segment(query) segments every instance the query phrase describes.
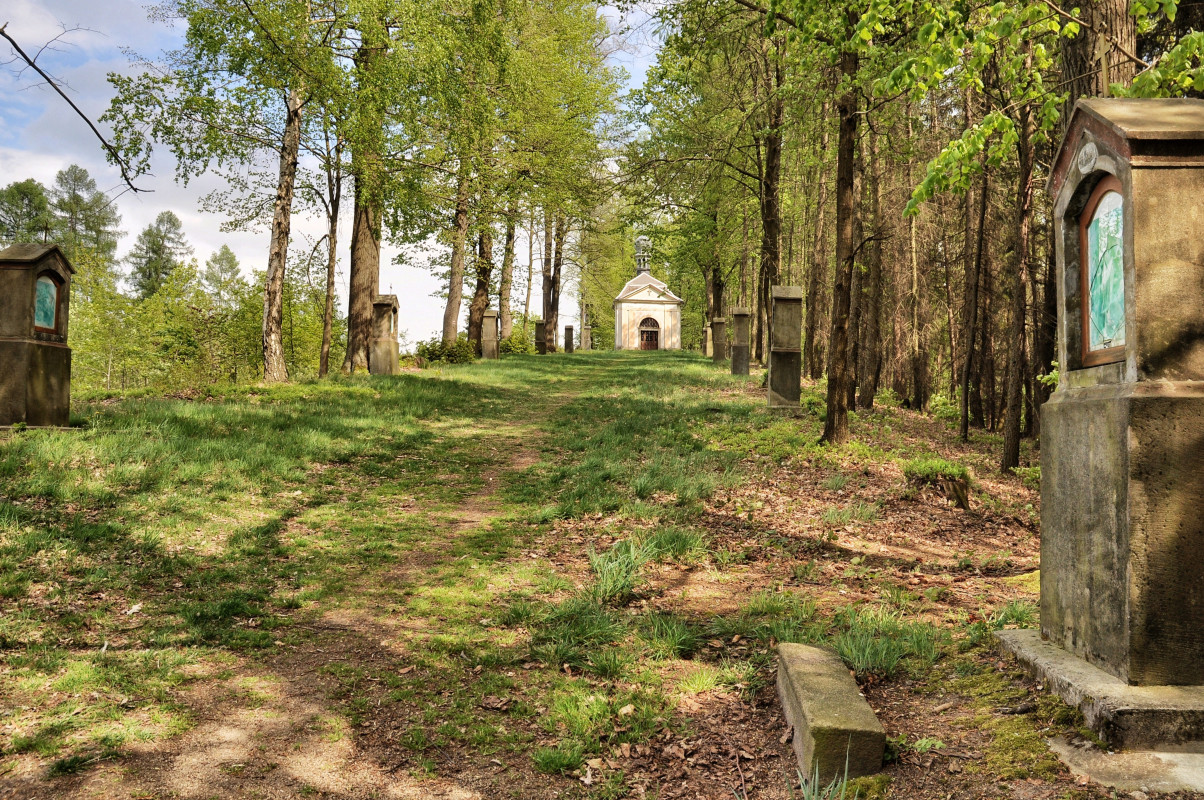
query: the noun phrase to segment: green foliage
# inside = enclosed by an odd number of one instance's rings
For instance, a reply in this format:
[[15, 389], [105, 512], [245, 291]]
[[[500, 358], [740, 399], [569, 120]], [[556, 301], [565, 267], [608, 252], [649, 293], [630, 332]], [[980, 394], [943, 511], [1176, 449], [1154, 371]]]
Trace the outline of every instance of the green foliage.
[[907, 460], [903, 465], [903, 474], [909, 480], [925, 484], [936, 484], [943, 480], [957, 480], [969, 482], [970, 478], [969, 470], [962, 464], [934, 456], [920, 456]]
[[429, 364], [441, 363], [454, 364], [460, 364], [471, 363], [477, 359], [472, 344], [462, 333], [453, 344], [446, 347], [438, 336], [430, 340], [421, 342], [416, 345], [415, 354]]
[[871, 675], [888, 678], [893, 675], [906, 658], [919, 673], [928, 670], [939, 656], [939, 644], [945, 637], [944, 633], [926, 623], [905, 621], [896, 610], [881, 606], [849, 607], [840, 610], [835, 617], [839, 631], [834, 638], [834, 646], [846, 664], [860, 677]]
[[536, 349], [533, 340], [527, 334], [524, 328], [520, 326], [513, 329], [511, 335], [502, 338], [499, 342], [499, 352], [502, 354], [536, 354]]
[[599, 603], [624, 603], [633, 598], [640, 568], [649, 560], [649, 552], [641, 545], [628, 541], [622, 541], [615, 544], [610, 550], [599, 553], [591, 548], [588, 555], [590, 565], [595, 575], [595, 581], [590, 595]]

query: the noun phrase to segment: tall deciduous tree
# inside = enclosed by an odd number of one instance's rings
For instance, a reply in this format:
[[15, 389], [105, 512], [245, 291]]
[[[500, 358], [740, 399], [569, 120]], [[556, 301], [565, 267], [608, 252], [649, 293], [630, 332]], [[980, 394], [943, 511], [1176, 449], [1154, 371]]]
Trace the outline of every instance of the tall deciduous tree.
[[172, 211], [163, 211], [139, 235], [126, 259], [130, 272], [129, 280], [135, 295], [144, 300], [159, 292], [192, 251], [185, 237], [181, 220]]

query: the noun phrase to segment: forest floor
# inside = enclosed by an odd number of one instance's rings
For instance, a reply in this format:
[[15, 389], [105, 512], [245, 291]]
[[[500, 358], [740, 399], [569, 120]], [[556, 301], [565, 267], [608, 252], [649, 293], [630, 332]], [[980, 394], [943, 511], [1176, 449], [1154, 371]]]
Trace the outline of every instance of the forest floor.
[[[773, 689], [777, 641], [829, 644], [846, 658], [891, 739], [882, 775], [853, 782], [861, 798], [1106, 798], [1112, 793], [1077, 783], [1048, 751], [1047, 737], [1084, 735], [1078, 715], [1044, 693], [990, 646], [993, 629], [1036, 623], [1039, 508], [1035, 469], [1001, 477], [994, 467], [999, 437], [978, 431], [963, 445], [948, 420], [887, 406], [853, 415], [848, 446], [819, 447], [823, 387], [807, 385], [799, 413], [769, 412], [758, 378], [734, 378], [696, 354], [586, 354], [525, 357], [397, 376], [226, 390], [197, 396], [97, 398], [78, 404], [74, 431], [0, 431], [0, 798], [788, 798], [804, 796]], [[965, 466], [973, 476], [969, 510], [904, 477], [904, 469], [930, 456]]]

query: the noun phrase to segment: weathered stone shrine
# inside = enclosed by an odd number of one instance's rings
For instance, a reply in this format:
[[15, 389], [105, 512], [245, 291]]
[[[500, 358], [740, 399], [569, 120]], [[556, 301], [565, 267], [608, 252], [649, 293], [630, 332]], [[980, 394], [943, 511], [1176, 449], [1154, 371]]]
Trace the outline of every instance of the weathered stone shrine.
[[370, 345], [369, 360], [369, 373], [377, 375], [393, 375], [400, 374], [398, 328], [399, 305], [396, 295], [378, 295], [373, 302], [373, 337]]
[[0, 252], [0, 425], [23, 423], [34, 426], [68, 426], [70, 413], [71, 351], [67, 343], [70, 306], [70, 285], [75, 271], [57, 245], [14, 244]]
[[574, 352], [574, 327], [570, 325], [566, 325], [564, 329], [564, 352], [570, 354]]
[[1204, 582], [1198, 577], [1204, 555], [1204, 243], [1204, 100], [1092, 99], [1078, 102], [1051, 173], [1057, 260], [1059, 386], [1042, 410], [1041, 632], [1007, 631], [1000, 638], [1069, 702], [1080, 705], [1090, 726], [1116, 746], [1147, 747], [1204, 740]]
[[487, 309], [483, 312], [481, 340], [481, 356], [485, 359], [499, 359], [499, 328], [498, 311], [494, 309]]
[[650, 243], [647, 237], [641, 236], [636, 239], [637, 274], [626, 284], [614, 300], [615, 322], [615, 350], [661, 350], [681, 348], [681, 311], [684, 301], [668, 290], [667, 285], [649, 273]]
[[540, 321], [535, 323], [535, 346], [537, 354], [547, 354], [546, 329], [546, 322]]
[[801, 373], [802, 291], [801, 287], [773, 286], [772, 291], [772, 327], [770, 341], [770, 358], [768, 384], [768, 404], [770, 408], [796, 408], [800, 406], [801, 390]]
[[750, 364], [750, 312], [748, 308], [742, 307], [731, 308], [731, 313], [733, 320], [733, 336], [731, 348], [731, 375], [748, 375]]

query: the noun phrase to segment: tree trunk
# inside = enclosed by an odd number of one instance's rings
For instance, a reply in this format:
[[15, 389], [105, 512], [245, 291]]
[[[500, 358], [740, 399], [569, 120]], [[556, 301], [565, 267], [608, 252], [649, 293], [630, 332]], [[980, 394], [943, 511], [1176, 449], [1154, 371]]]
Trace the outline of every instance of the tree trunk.
[[326, 173], [328, 196], [328, 253], [322, 341], [320, 354], [319, 377], [325, 377], [329, 371], [329, 354], [331, 345], [336, 287], [338, 224], [341, 202], [342, 178], [342, 137], [336, 137], [333, 153], [333, 162], [328, 161]]
[[528, 262], [526, 292], [523, 315], [524, 335], [528, 332], [530, 325], [530, 311], [533, 287], [533, 275], [535, 228], [535, 211], [532, 207], [528, 232]]
[[506, 213], [505, 241], [501, 274], [499, 285], [499, 300], [500, 334], [503, 339], [511, 336], [513, 325], [513, 315], [511, 309], [511, 298], [515, 252], [516, 231], [518, 210], [516, 204], [512, 201]]
[[1061, 47], [1065, 87], [1068, 92], [1063, 119], [1063, 126], [1069, 119], [1069, 114], [1078, 98], [1108, 96], [1109, 84], [1116, 83], [1128, 86], [1136, 73], [1136, 64], [1120, 52], [1112, 42], [1120, 45], [1132, 53], [1136, 52], [1136, 18], [1129, 13], [1129, 0], [1089, 0], [1081, 5], [1081, 18], [1083, 23], [1077, 36], [1064, 40]]
[[768, 125], [764, 138], [764, 167], [761, 183], [760, 209], [762, 225], [761, 260], [762, 284], [762, 304], [766, 320], [764, 335], [768, 343], [772, 328], [772, 287], [780, 284], [781, 262], [781, 214], [780, 191], [782, 147], [782, 128], [784, 121], [784, 104], [779, 91], [782, 76], [780, 61], [774, 60], [771, 69], [773, 76], [768, 103]]
[[489, 288], [493, 269], [492, 252], [493, 246], [492, 235], [487, 226], [478, 237], [478, 250], [475, 269], [476, 279], [474, 294], [469, 306], [468, 337], [478, 357], [481, 353], [481, 344], [484, 313], [488, 307], [489, 299]]
[[870, 211], [873, 221], [873, 240], [869, 243], [866, 257], [868, 268], [867, 285], [865, 294], [866, 307], [863, 313], [863, 331], [859, 369], [860, 396], [858, 404], [861, 408], [872, 409], [875, 400], [881, 367], [881, 300], [883, 288], [882, 261], [882, 245], [884, 222], [881, 206], [882, 190], [877, 135], [870, 132], [870, 151], [872, 162], [868, 174], [871, 181]]
[[355, 180], [353, 226], [352, 231], [349, 284], [348, 340], [343, 372], [349, 374], [359, 370], [367, 370], [372, 326], [372, 305], [379, 288], [380, 241], [378, 229], [381, 211], [372, 198], [362, 172], [357, 172]]
[[1017, 129], [1019, 139], [1017, 143], [1019, 160], [1015, 228], [1015, 247], [1016, 269], [1012, 281], [1012, 305], [1008, 339], [1010, 352], [1006, 391], [1006, 414], [1003, 451], [1000, 464], [1001, 471], [1005, 472], [1019, 465], [1019, 456], [1023, 405], [1022, 396], [1027, 299], [1029, 248], [1033, 191], [1033, 133], [1034, 126], [1030, 107], [1020, 107]]
[[469, 220], [468, 216], [469, 204], [469, 167], [466, 161], [462, 161], [459, 172], [455, 208], [453, 217], [452, 244], [447, 304], [444, 311], [442, 341], [444, 347], [450, 347], [455, 343], [458, 336], [459, 317], [462, 302]]
[[291, 215], [298, 161], [303, 103], [299, 89], [291, 88], [287, 97], [287, 115], [280, 153], [278, 186], [274, 206], [270, 250], [265, 282], [262, 331], [264, 366], [264, 381], [279, 382], [289, 380], [283, 349], [282, 317], [283, 313], [283, 288], [291, 224]]
[[966, 318], [964, 327], [966, 344], [966, 352], [961, 375], [960, 426], [960, 434], [963, 441], [969, 442], [970, 404], [970, 389], [972, 369], [974, 362], [974, 344], [978, 328], [979, 288], [984, 252], [984, 243], [989, 187], [989, 177], [984, 164], [983, 177], [979, 198], [977, 234], [972, 264], [968, 263], [967, 278]]
[[[554, 231], [554, 241], [548, 243], [550, 247], [554, 247], [554, 255], [551, 259], [551, 264], [546, 268], [544, 286], [544, 302], [545, 340], [548, 352], [556, 352], [559, 305], [561, 290], [561, 280], [564, 257], [564, 251], [568, 230], [568, 219], [558, 212], [555, 216]], [[552, 234], [553, 230], [549, 224], [548, 233]], [[550, 260], [545, 256], [545, 266]], [[551, 224], [551, 218], [546, 219]]]
[[541, 318], [544, 323], [544, 341], [546, 352], [555, 352], [555, 321], [548, 319], [553, 305], [553, 273], [555, 256], [554, 243], [554, 227], [553, 214], [550, 208], [544, 207], [544, 237], [543, 256], [541, 268], [541, 287], [542, 293]]
[[827, 277], [828, 255], [825, 223], [828, 187], [826, 161], [829, 139], [829, 127], [827, 122], [830, 105], [825, 101], [822, 106], [820, 121], [821, 130], [819, 151], [821, 160], [819, 167], [813, 247], [807, 287], [803, 361], [805, 370], [811, 379], [818, 380], [823, 375], [823, 348], [819, 340], [823, 317], [821, 308], [824, 283]]
[[[859, 69], [859, 56], [855, 51], [846, 50], [840, 54], [840, 73], [848, 85], [838, 101], [839, 123], [837, 153], [836, 202], [836, 270], [832, 298], [832, 321], [829, 342], [829, 361], [825, 427], [821, 440], [831, 444], [839, 444], [848, 440], [848, 387], [853, 378], [847, 359], [851, 283], [854, 264], [853, 220], [855, 212], [854, 173], [858, 120], [858, 98], [852, 82]], [[845, 26], [850, 36], [856, 23], [855, 12], [850, 12]]]

